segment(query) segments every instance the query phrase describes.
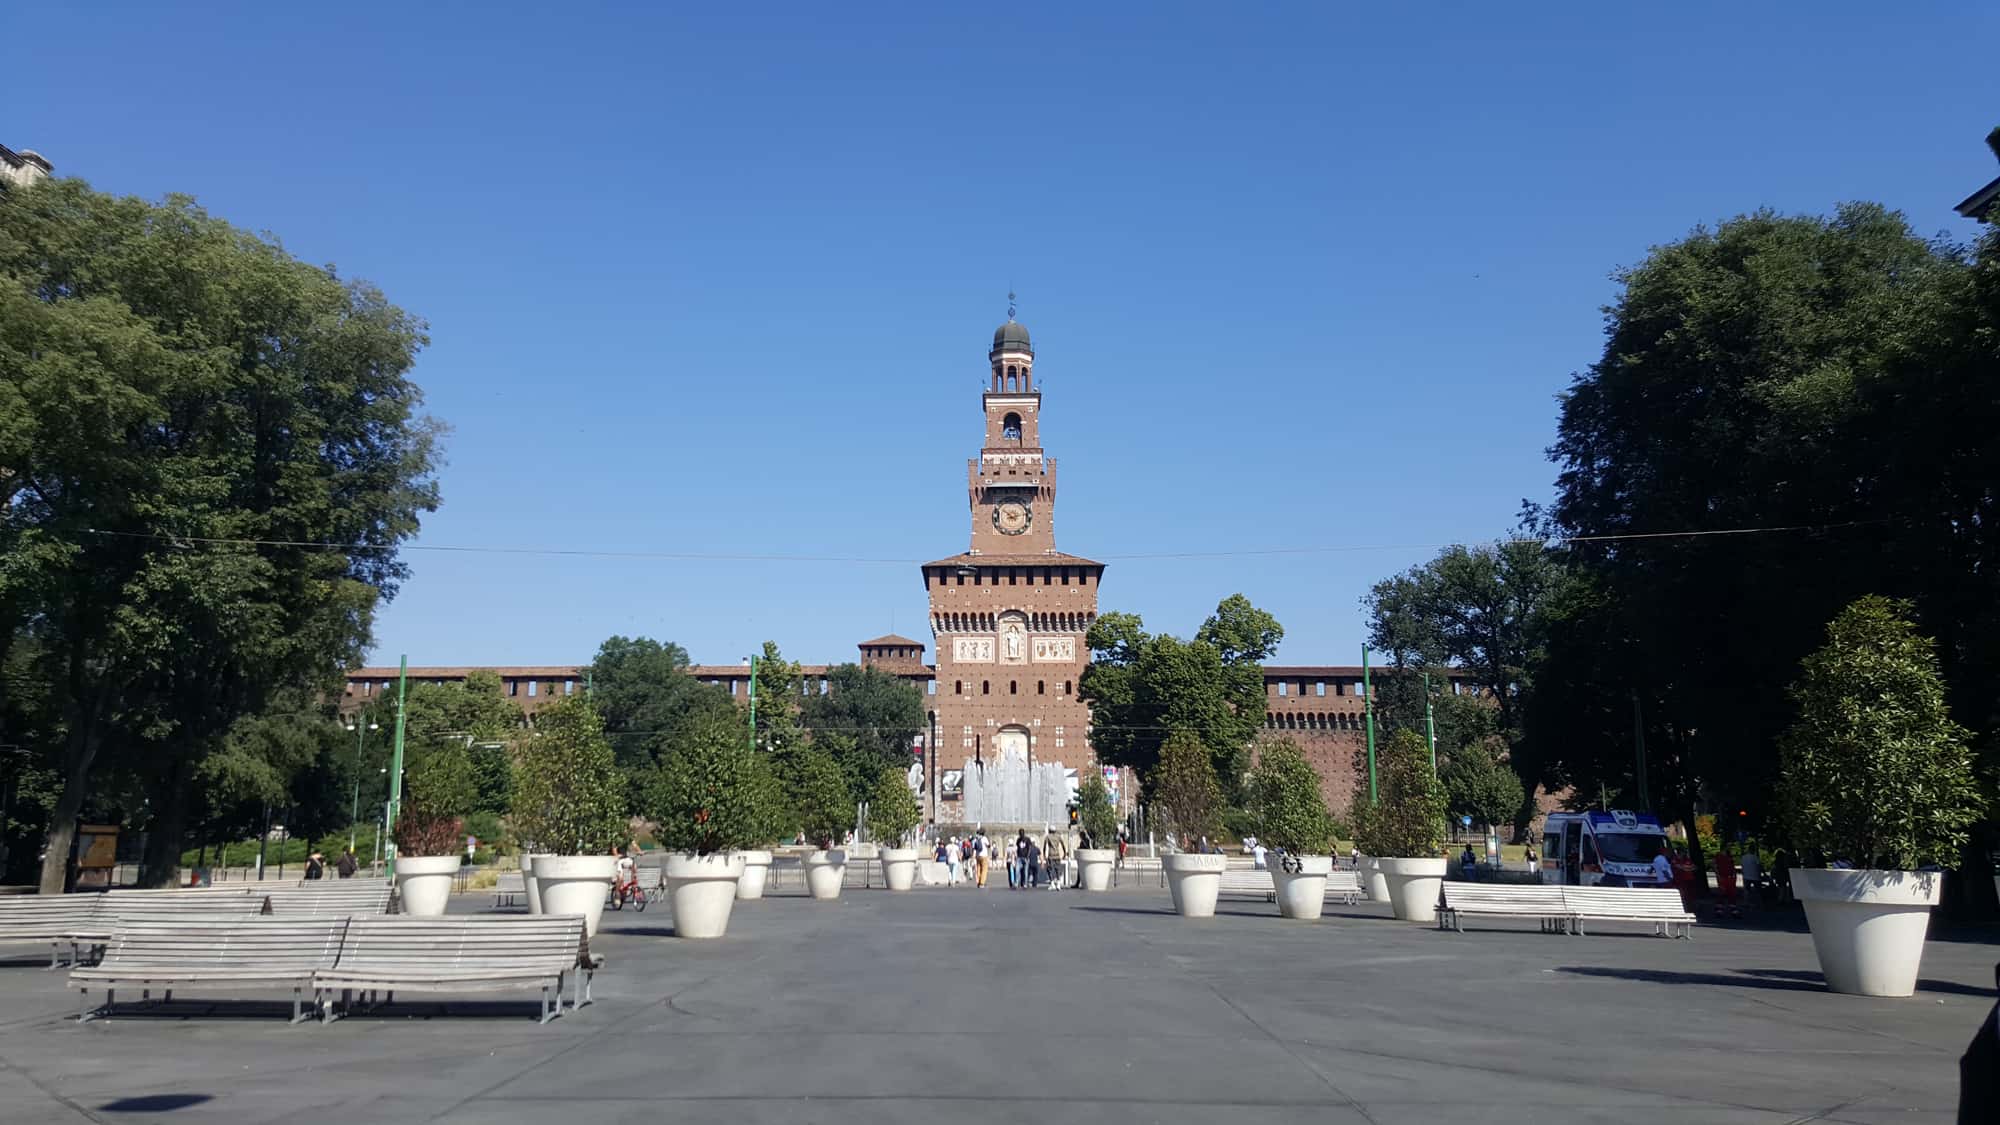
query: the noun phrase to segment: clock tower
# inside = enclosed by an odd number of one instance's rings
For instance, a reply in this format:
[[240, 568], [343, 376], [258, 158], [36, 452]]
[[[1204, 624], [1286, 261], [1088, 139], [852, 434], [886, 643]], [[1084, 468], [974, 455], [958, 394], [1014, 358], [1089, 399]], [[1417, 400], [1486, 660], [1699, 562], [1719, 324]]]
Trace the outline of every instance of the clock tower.
[[985, 433], [978, 456], [969, 461], [967, 484], [971, 531], [968, 551], [923, 565], [937, 654], [936, 723], [927, 801], [937, 822], [1028, 826], [1066, 822], [1066, 798], [1081, 769], [1096, 768], [1087, 742], [1088, 710], [1075, 693], [1089, 654], [1084, 637], [1095, 617], [1103, 564], [1057, 551], [1054, 532], [1056, 463], [1045, 454], [1038, 434], [1042, 396], [1034, 381], [1035, 356], [1029, 332], [1010, 316], [994, 334], [989, 356], [990, 375], [980, 399]]

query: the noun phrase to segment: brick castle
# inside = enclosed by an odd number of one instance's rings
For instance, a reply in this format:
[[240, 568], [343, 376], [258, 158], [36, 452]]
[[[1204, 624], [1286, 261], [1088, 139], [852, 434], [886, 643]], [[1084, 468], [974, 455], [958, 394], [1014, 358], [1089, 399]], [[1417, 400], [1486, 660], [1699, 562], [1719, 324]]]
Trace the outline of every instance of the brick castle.
[[[989, 350], [990, 382], [981, 396], [984, 436], [978, 455], [967, 462], [967, 497], [971, 526], [967, 550], [921, 565], [937, 659], [926, 664], [924, 642], [892, 634], [859, 643], [859, 660], [913, 684], [925, 698], [927, 727], [919, 738], [922, 799], [926, 817], [947, 825], [965, 820], [965, 773], [995, 763], [1058, 764], [1071, 771], [1098, 768], [1088, 742], [1088, 709], [1075, 694], [1089, 656], [1084, 637], [1096, 617], [1105, 564], [1057, 551], [1055, 535], [1056, 463], [1040, 443], [1041, 392], [1036, 388], [1031, 336], [1009, 311]], [[1266, 729], [1296, 740], [1319, 772], [1324, 796], [1337, 811], [1347, 810], [1356, 786], [1352, 758], [1363, 737], [1362, 670], [1357, 666], [1265, 666]], [[495, 667], [506, 693], [530, 713], [547, 701], [583, 690], [580, 666]], [[349, 672], [342, 708], [354, 709], [396, 684], [397, 668], [367, 667]], [[687, 673], [744, 700], [748, 691], [748, 665], [694, 665]], [[413, 682], [452, 682], [464, 679], [470, 667], [421, 667], [408, 670]], [[827, 665], [802, 665], [802, 691], [825, 691]], [[1133, 787], [1111, 777], [1122, 803], [1129, 803]]]

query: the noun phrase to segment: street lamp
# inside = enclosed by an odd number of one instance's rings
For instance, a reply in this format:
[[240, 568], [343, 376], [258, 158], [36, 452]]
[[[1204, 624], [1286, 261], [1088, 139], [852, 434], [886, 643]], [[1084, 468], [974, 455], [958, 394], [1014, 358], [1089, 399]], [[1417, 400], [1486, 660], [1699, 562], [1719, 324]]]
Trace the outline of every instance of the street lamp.
[[366, 732], [380, 729], [378, 724], [370, 720], [363, 728], [358, 716], [353, 721], [345, 725], [345, 729], [357, 733], [357, 747], [354, 768], [353, 794], [350, 819], [350, 840], [349, 851], [351, 854], [356, 844], [355, 826], [358, 822], [358, 803], [362, 747]]

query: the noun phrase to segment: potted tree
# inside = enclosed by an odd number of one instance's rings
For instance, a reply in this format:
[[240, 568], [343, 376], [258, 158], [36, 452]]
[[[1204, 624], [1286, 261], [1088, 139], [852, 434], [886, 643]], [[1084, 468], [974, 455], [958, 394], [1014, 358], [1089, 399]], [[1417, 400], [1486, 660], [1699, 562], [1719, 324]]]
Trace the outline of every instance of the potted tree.
[[1424, 741], [1412, 731], [1400, 730], [1387, 741], [1379, 762], [1379, 799], [1371, 804], [1357, 801], [1356, 832], [1358, 847], [1372, 857], [1384, 880], [1393, 915], [1401, 920], [1428, 922], [1436, 918], [1436, 905], [1448, 862], [1439, 852], [1445, 838], [1447, 795], [1430, 763]]
[[847, 782], [837, 762], [822, 749], [808, 748], [793, 753], [795, 803], [801, 829], [815, 848], [802, 859], [810, 896], [820, 900], [837, 899], [843, 886], [847, 856], [844, 850], [835, 847], [852, 819], [853, 811]]
[[752, 805], [756, 824], [751, 834], [752, 847], [743, 850], [744, 868], [737, 884], [736, 898], [741, 901], [762, 899], [773, 857], [771, 846], [790, 831], [795, 819], [788, 797], [769, 756], [760, 753], [753, 757], [748, 784], [755, 795]]
[[661, 846], [670, 849], [664, 868], [677, 936], [694, 939], [720, 938], [725, 932], [746, 864], [740, 850], [758, 842], [764, 819], [756, 804], [765, 796], [757, 781], [758, 755], [745, 744], [735, 723], [726, 718], [696, 722], [656, 773], [647, 801]]
[[[1176, 731], [1166, 738], [1152, 780], [1156, 804], [1165, 814], [1170, 829], [1189, 841], [1205, 837], [1214, 827], [1223, 797], [1207, 747], [1192, 732]], [[1227, 857], [1217, 853], [1177, 851], [1162, 858], [1174, 907], [1184, 918], [1205, 918], [1213, 916]]]
[[1109, 888], [1111, 875], [1117, 856], [1116, 850], [1101, 845], [1116, 840], [1117, 818], [1108, 789], [1099, 770], [1091, 769], [1086, 772], [1078, 787], [1076, 801], [1078, 823], [1093, 847], [1078, 848], [1076, 855], [1079, 865], [1082, 886], [1085, 890], [1102, 892]]
[[1338, 828], [1321, 795], [1319, 778], [1298, 747], [1287, 739], [1272, 739], [1259, 745], [1256, 765], [1248, 787], [1249, 806], [1257, 822], [1257, 835], [1262, 843], [1283, 853], [1270, 867], [1281, 917], [1305, 920], [1319, 919], [1323, 910], [1326, 883], [1332, 869], [1332, 848]]
[[585, 694], [564, 698], [537, 713], [535, 731], [522, 742], [515, 757], [512, 818], [516, 833], [535, 844], [532, 877], [537, 885], [541, 910], [546, 913], [583, 915], [590, 935], [596, 934], [608, 890], [616, 874], [617, 856], [614, 851], [627, 829], [620, 777], [598, 713]]
[[1915, 988], [1929, 916], [1942, 891], [1942, 867], [1955, 861], [1983, 807], [1966, 731], [1949, 718], [1932, 640], [1919, 634], [1909, 620], [1910, 604], [1870, 595], [1845, 608], [1827, 627], [1827, 643], [1803, 661], [1801, 677], [1791, 690], [1801, 716], [1781, 741], [1778, 793], [1783, 819], [1805, 866], [1792, 868], [1791, 888], [1804, 905], [1821, 971], [1832, 991], [1874, 996], [1910, 996]]
[[891, 891], [907, 891], [913, 886], [918, 852], [914, 849], [902, 846], [908, 833], [921, 822], [921, 813], [903, 772], [891, 766], [884, 766], [877, 774], [868, 805], [867, 824], [871, 838], [876, 842], [886, 885]]
[[476, 802], [476, 786], [468, 756], [458, 747], [437, 746], [409, 769], [407, 787], [394, 830], [396, 853], [393, 864], [400, 911], [409, 915], [436, 916], [444, 914], [461, 864], [462, 814]]

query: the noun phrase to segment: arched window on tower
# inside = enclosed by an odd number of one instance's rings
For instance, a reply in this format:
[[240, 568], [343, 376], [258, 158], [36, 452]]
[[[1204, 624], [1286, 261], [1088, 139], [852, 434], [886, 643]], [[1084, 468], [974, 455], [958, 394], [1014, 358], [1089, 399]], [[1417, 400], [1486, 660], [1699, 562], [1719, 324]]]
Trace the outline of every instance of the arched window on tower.
[[1003, 418], [1002, 435], [1004, 440], [1020, 442], [1022, 438], [1022, 422], [1019, 414], [1010, 412]]

